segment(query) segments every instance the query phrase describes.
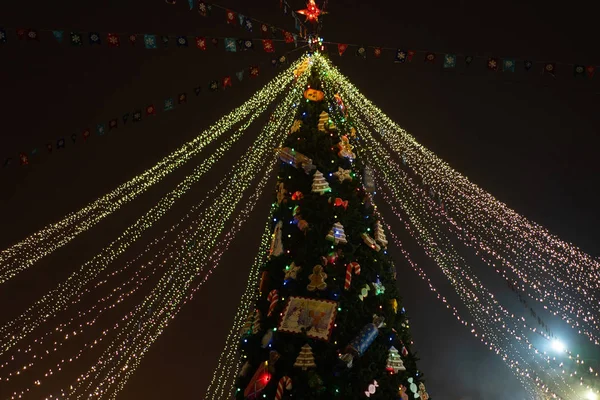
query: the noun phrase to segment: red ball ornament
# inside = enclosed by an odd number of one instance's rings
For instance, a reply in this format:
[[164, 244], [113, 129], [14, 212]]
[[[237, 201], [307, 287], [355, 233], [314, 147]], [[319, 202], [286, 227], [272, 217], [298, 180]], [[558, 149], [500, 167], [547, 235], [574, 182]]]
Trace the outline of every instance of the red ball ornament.
[[321, 11], [316, 4], [314, 0], [308, 0], [307, 4], [307, 8], [302, 10], [298, 10], [297, 13], [301, 14], [306, 16], [306, 21], [317, 22], [318, 22], [318, 19], [319, 15], [323, 15], [327, 13], [322, 11]]

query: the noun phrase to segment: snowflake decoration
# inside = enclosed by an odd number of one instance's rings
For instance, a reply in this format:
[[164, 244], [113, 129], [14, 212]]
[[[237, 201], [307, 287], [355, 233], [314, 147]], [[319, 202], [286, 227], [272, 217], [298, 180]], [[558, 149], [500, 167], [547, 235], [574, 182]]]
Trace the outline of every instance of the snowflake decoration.
[[290, 266], [285, 268], [284, 273], [285, 271], [284, 281], [286, 281], [290, 279], [297, 279], [297, 274], [302, 270], [301, 266], [297, 266], [293, 261]]
[[109, 38], [109, 42], [112, 44], [117, 44], [118, 42], [118, 38], [114, 36], [112, 36]]
[[403, 51], [399, 51], [397, 56], [399, 60], [404, 60], [406, 57], [406, 53]]
[[365, 49], [362, 47], [358, 49], [358, 53], [361, 55], [365, 53]]
[[141, 118], [141, 114], [140, 112], [136, 112], [133, 114], [133, 118], [135, 119], [139, 119]]
[[575, 70], [576, 72], [576, 73], [580, 74], [584, 72], [584, 68], [581, 66], [577, 66]]
[[498, 66], [497, 65], [496, 61], [492, 59], [488, 61], [488, 67], [492, 69], [494, 69]]
[[286, 62], [286, 58], [285, 56], [281, 56], [279, 59], [279, 63], [284, 63]]
[[552, 72], [554, 70], [554, 66], [551, 64], [547, 64], [545, 69], [547, 70], [545, 71]]
[[98, 132], [99, 134], [103, 134], [104, 132], [104, 128], [103, 126], [99, 126], [98, 128]]
[[446, 63], [449, 64], [454, 64], [455, 61], [454, 56], [448, 55], [446, 55]]
[[342, 181], [347, 180], [351, 181], [352, 179], [351, 174], [350, 176], [351, 170], [345, 170], [340, 167], [338, 167], [338, 171], [332, 174], [335, 176], [339, 179], [340, 182], [344, 182]]
[[434, 60], [435, 56], [432, 54], [428, 54], [427, 56], [427, 60], [432, 61]]
[[147, 114], [152, 114], [154, 111], [154, 107], [152, 106], [148, 106], [147, 109]]
[[265, 26], [264, 23], [261, 27], [261, 29], [263, 33], [267, 33], [268, 32], [268, 28], [266, 24]]
[[6, 36], [5, 35], [4, 31], [0, 31], [0, 40], [4, 40]]
[[173, 101], [174, 100], [171, 99], [167, 100], [165, 104], [165, 108], [169, 108], [173, 107]]
[[94, 34], [93, 33], [90, 37], [92, 41], [96, 42], [96, 40], [97, 42], [99, 38], [98, 35]]
[[252, 30], [253, 26], [252, 22], [248, 19], [245, 20], [245, 25], [248, 30]]
[[179, 44], [182, 45], [186, 43], [186, 40], [183, 38], [179, 38], [178, 41]]
[[253, 46], [253, 44], [251, 40], [246, 40], [244, 43], [245, 47], [248, 49], [252, 48]]
[[376, 48], [374, 51], [375, 56], [378, 57], [381, 55], [381, 50], [380, 48]]
[[135, 35], [131, 35], [130, 34], [129, 39], [131, 42], [135, 42], [136, 41], [136, 37]]
[[236, 48], [236, 43], [232, 40], [226, 42], [226, 49], [229, 51], [234, 51]]
[[38, 34], [34, 31], [30, 31], [28, 34], [28, 37], [31, 39], [36, 39], [37, 35]]
[[214, 90], [218, 89], [218, 84], [216, 82], [212, 82], [214, 83], [211, 83], [210, 87], [213, 91]]
[[272, 46], [270, 42], [265, 42], [265, 50], [268, 51], [272, 50]]
[[227, 15], [227, 19], [230, 21], [234, 21], [235, 19], [235, 14], [234, 16], [233, 12], [228, 12]]
[[198, 7], [200, 12], [203, 13], [205, 13], [207, 10], [205, 3], [200, 3]]
[[73, 35], [72, 37], [72, 41], [75, 43], [79, 43], [81, 41], [81, 37], [78, 35]]
[[147, 37], [145, 40], [146, 45], [150, 46], [154, 46], [155, 45], [155, 41], [154, 37]]

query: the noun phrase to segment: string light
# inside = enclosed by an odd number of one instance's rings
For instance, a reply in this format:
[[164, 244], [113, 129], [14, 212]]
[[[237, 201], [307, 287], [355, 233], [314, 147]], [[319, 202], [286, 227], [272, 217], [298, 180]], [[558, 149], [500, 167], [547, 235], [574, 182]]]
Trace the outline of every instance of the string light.
[[76, 212], [69, 214], [59, 222], [51, 224], [23, 240], [0, 252], [0, 284], [7, 281], [33, 265], [37, 261], [63, 246], [80, 234], [86, 231], [128, 202], [132, 200], [198, 154], [207, 146], [244, 119], [248, 117], [248, 124], [255, 120], [274, 99], [285, 90], [294, 77], [291, 73], [299, 64], [302, 58], [277, 76], [242, 105], [223, 117], [214, 124], [191, 141], [185, 144], [151, 168], [118, 187], [114, 190]]

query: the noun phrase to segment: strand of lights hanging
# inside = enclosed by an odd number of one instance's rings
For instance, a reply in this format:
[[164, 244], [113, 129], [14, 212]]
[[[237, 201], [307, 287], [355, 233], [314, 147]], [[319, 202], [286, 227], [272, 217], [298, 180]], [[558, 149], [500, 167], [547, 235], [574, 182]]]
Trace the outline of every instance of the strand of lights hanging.
[[[543, 258], [537, 256], [543, 252], [532, 253], [527, 249], [541, 244], [539, 242], [523, 244], [522, 239], [536, 236], [527, 233], [511, 234], [511, 226], [508, 222], [499, 227], [494, 222], [499, 219], [498, 213], [488, 212], [496, 206], [513, 214], [518, 215], [500, 202], [491, 204], [480, 202], [481, 198], [494, 199], [489, 195], [483, 196], [478, 188], [463, 177], [466, 187], [479, 190], [473, 195], [465, 200], [466, 194], [454, 195], [446, 186], [456, 191], [453, 184], [460, 175], [417, 143], [404, 131], [392, 122], [367, 100], [336, 70], [331, 71], [342, 80], [340, 86], [346, 88], [348, 95], [359, 104], [358, 108], [373, 125], [379, 128], [386, 143], [405, 159], [443, 198], [446, 210], [463, 210], [461, 222], [468, 221], [472, 218], [479, 218], [479, 232], [484, 232], [477, 237], [495, 237], [498, 245], [493, 247], [482, 242], [481, 249], [508, 266], [521, 280], [521, 290], [539, 302], [549, 304], [551, 310], [563, 309], [562, 318], [572, 326], [588, 336], [594, 343], [598, 343], [598, 333], [590, 330], [599, 328], [592, 312], [599, 307], [593, 293], [598, 285], [593, 274], [597, 268], [594, 260], [587, 270], [589, 274], [583, 281], [588, 290], [579, 285], [567, 283], [570, 277], [565, 277], [565, 272], [572, 268], [572, 263], [565, 268], [552, 260], [545, 264]], [[536, 266], [540, 267], [534, 271], [535, 275], [520, 272], [515, 265]], [[578, 254], [573, 248], [569, 248], [569, 254], [579, 259], [591, 259], [585, 253]], [[538, 292], [538, 298], [525, 291], [526, 287]], [[585, 304], [572, 300], [575, 296], [583, 297]], [[386, 134], [381, 127], [399, 134]], [[571, 295], [565, 294], [564, 284], [570, 289]], [[553, 282], [551, 287], [540, 280], [539, 275], [546, 282]], [[558, 273], [547, 265], [559, 267]], [[450, 217], [450, 222], [462, 228]], [[470, 235], [471, 241], [477, 240], [474, 235]], [[577, 284], [583, 283], [576, 275]], [[437, 182], [439, 186], [434, 186], [433, 182]], [[501, 273], [507, 273], [496, 268]], [[510, 263], [506, 260], [515, 260]]]
[[[73, 299], [66, 310], [72, 308], [84, 298], [94, 293], [94, 291], [102, 287], [111, 286], [110, 291], [105, 295], [97, 299], [96, 303], [86, 310], [77, 309], [77, 314], [53, 327], [48, 329], [44, 334], [30, 341], [26, 347], [13, 349], [12, 353], [5, 354], [6, 361], [0, 364], [0, 382], [5, 377], [6, 383], [14, 376], [23, 375], [23, 371], [32, 369], [34, 365], [60, 351], [62, 356], [72, 362], [79, 358], [85, 348], [94, 346], [94, 341], [85, 343], [77, 355], [70, 357], [66, 356], [61, 350], [68, 342], [78, 337], [82, 337], [84, 333], [95, 325], [103, 314], [123, 305], [127, 299], [132, 296], [148, 283], [153, 276], [164, 268], [168, 260], [174, 256], [176, 245], [187, 243], [187, 239], [197, 228], [198, 220], [193, 220], [189, 226], [178, 233], [175, 239], [156, 252], [154, 259], [138, 266], [138, 260], [144, 255], [155, 249], [158, 244], [165, 241], [184, 221], [188, 220], [204, 206], [205, 199], [190, 210], [179, 222], [163, 233], [161, 237], [156, 239], [147, 245], [144, 251], [128, 262], [121, 268], [111, 272], [107, 271], [94, 284], [90, 284]], [[115, 286], [110, 284], [110, 280], [123, 274], [133, 266], [137, 266], [131, 277]], [[11, 372], [7, 372], [10, 365], [19, 362], [24, 363], [16, 367], [12, 367]], [[211, 195], [222, 187], [222, 182], [208, 194]], [[27, 360], [21, 360], [25, 355], [29, 356]], [[42, 347], [47, 342], [47, 348]], [[57, 368], [62, 367], [58, 363]]]
[[257, 255], [250, 269], [245, 290], [241, 297], [240, 303], [234, 317], [233, 324], [226, 338], [224, 347], [220, 355], [209, 385], [205, 394], [204, 399], [209, 400], [217, 400], [227, 396], [233, 389], [241, 363], [241, 358], [238, 350], [239, 344], [239, 334], [246, 318], [258, 296], [258, 282], [261, 268], [266, 261], [271, 239], [271, 221], [276, 205], [272, 204], [269, 216], [262, 235]]
[[132, 200], [179, 167], [183, 165], [207, 146], [248, 116], [252, 122], [258, 115], [257, 110], [273, 102], [276, 97], [281, 94], [294, 77], [292, 72], [302, 60], [302, 56], [287, 69], [278, 75], [242, 105], [223, 117], [214, 124], [191, 141], [185, 144], [151, 168], [118, 187], [114, 190], [76, 212], [69, 214], [59, 222], [51, 224], [23, 240], [0, 252], [0, 284], [5, 282], [31, 266], [36, 262], [69, 242], [78, 235], [86, 231], [128, 202]]
[[[445, 255], [440, 248], [433, 246], [427, 246], [422, 243], [418, 243], [427, 249], [431, 249], [430, 254], [435, 261], [439, 264], [443, 271], [450, 269], [446, 266], [452, 265], [452, 260], [446, 260], [442, 257]], [[501, 339], [492, 331], [487, 330], [482, 337], [482, 341], [487, 333], [487, 335], [491, 339], [489, 344], [486, 338], [485, 345], [492, 347], [490, 348], [501, 347], [496, 344], [501, 342]], [[475, 299], [477, 297], [473, 291], [467, 287], [461, 292], [458, 293], [464, 295], [467, 299], [471, 298]], [[521, 380], [525, 387], [530, 393], [534, 393], [535, 391], [528, 382], [524, 380], [521, 376], [517, 374], [517, 378]], [[365, 127], [358, 121], [354, 121], [361, 135], [364, 136], [367, 131]], [[471, 314], [477, 321], [483, 317], [477, 312], [481, 309], [470, 309]], [[450, 276], [448, 277], [453, 285], [462, 287], [462, 281]], [[332, 95], [328, 79], [324, 80], [325, 91]], [[426, 232], [429, 226], [425, 226], [419, 225], [420, 232]], [[370, 154], [362, 154], [363, 159], [368, 162], [370, 161]], [[346, 122], [341, 119], [336, 122], [336, 126], [342, 126]], [[504, 358], [510, 358], [509, 355], [504, 352]], [[369, 145], [364, 145], [365, 150], [370, 149]], [[350, 111], [351, 107], [346, 103], [346, 106]], [[357, 152], [361, 151], [360, 148], [356, 148]], [[434, 241], [430, 238], [426, 238], [431, 242]]]
[[[472, 278], [473, 271], [469, 271], [468, 275], [464, 274], [464, 271], [468, 270], [468, 265], [453, 251], [452, 247], [445, 247], [443, 240], [448, 238], [441, 238], [438, 231], [430, 231], [429, 234], [433, 234], [433, 240], [429, 241], [436, 246], [430, 246], [433, 251], [438, 251], [443, 260], [444, 255], [442, 250], [449, 253], [454, 253], [446, 262], [445, 266], [456, 265], [460, 265], [461, 274], [463, 278], [463, 287], [457, 286], [457, 281], [461, 279], [460, 275], [451, 276], [450, 279], [454, 285], [456, 292], [460, 295], [460, 291], [467, 291], [467, 296], [462, 298], [465, 302], [470, 298], [478, 299], [474, 303], [483, 303], [485, 308], [479, 317], [483, 320], [479, 323], [484, 326], [485, 335], [493, 340], [496, 332], [502, 329], [486, 326], [488, 322], [490, 311], [493, 312], [494, 321], [509, 315], [505, 310], [495, 311], [492, 309], [498, 304], [495, 301], [489, 304], [485, 305], [485, 299], [489, 298], [494, 299], [493, 295], [485, 290], [481, 284]], [[518, 331], [518, 326], [509, 326], [505, 328], [509, 336], [505, 335], [500, 337], [499, 342], [497, 335], [495, 339], [497, 345], [506, 352], [510, 347], [510, 337], [521, 339], [523, 334]], [[520, 353], [524, 353], [528, 349], [522, 349], [519, 353], [515, 353], [513, 358], [521, 358], [521, 363], [514, 362], [514, 366], [522, 370], [524, 363], [527, 367], [527, 362]], [[434, 227], [435, 222], [431, 220], [420, 221], [419, 231], [426, 231], [426, 229]], [[386, 168], [391, 161], [388, 157], [383, 163], [379, 163], [381, 168]], [[373, 148], [378, 149], [381, 147], [374, 143], [370, 143], [365, 146], [369, 149]], [[475, 287], [475, 289], [479, 289], [480, 293], [469, 292], [469, 283]], [[405, 193], [395, 192], [393, 198], [395, 199]], [[449, 269], [444, 271], [447, 276], [452, 274], [453, 269]], [[396, 170], [391, 172], [395, 178], [400, 171]], [[438, 261], [438, 265], [444, 270], [444, 263]], [[524, 374], [530, 374], [526, 371], [532, 368], [525, 368]], [[473, 312], [474, 304], [471, 308], [472, 314], [476, 317]], [[361, 126], [361, 132], [367, 129]], [[554, 382], [557, 388], [560, 382]], [[506, 321], [502, 321], [502, 325], [506, 325]], [[415, 216], [414, 213], [412, 216], [414, 221]], [[416, 193], [414, 190], [409, 193]], [[404, 210], [407, 205], [403, 205]], [[422, 242], [420, 246], [425, 246]], [[543, 366], [539, 365], [539, 370]], [[388, 181], [388, 189], [390, 185]], [[469, 307], [469, 303], [465, 304]], [[413, 208], [416, 205], [412, 204]], [[484, 300], [481, 299], [483, 295]], [[366, 136], [371, 139], [373, 138]]]
[[[516, 333], [512, 332], [512, 335], [518, 338], [520, 338], [522, 335], [520, 333], [514, 334]], [[395, 173], [398, 174], [399, 172], [400, 171], [396, 170]], [[437, 238], [436, 241], [439, 241], [439, 238]], [[395, 199], [396, 197], [397, 196], [392, 197]], [[508, 315], [505, 311], [504, 313], [507, 315]], [[427, 223], [430, 224], [431, 224], [431, 222]], [[514, 322], [517, 323], [517, 321]], [[427, 226], [429, 226], [428, 224]], [[438, 244], [439, 246], [439, 243]], [[485, 296], [485, 293], [484, 294]], [[534, 349], [535, 351], [535, 348]]]
[[[135, 336], [129, 343], [123, 333], [118, 334], [115, 342], [121, 340], [117, 351], [119, 351], [118, 360], [115, 360], [111, 347], [104, 354], [105, 359], [99, 360], [99, 364], [89, 371], [95, 371], [93, 377], [84, 374], [77, 382], [84, 382], [89, 379], [92, 383], [100, 381], [99, 385], [89, 383], [86, 388], [86, 392], [106, 394], [112, 385], [117, 385], [117, 390], [110, 396], [115, 396], [122, 386], [131, 372], [136, 368], [147, 349], [162, 332], [170, 319], [174, 317], [173, 310], [174, 305], [178, 304], [185, 293], [185, 289], [165, 292], [159, 288], [154, 296], [147, 298], [142, 307], [153, 304], [162, 303], [166, 308], [154, 308], [152, 320], [143, 322], [143, 334], [132, 320], [127, 323], [134, 327]], [[204, 253], [211, 247], [206, 245], [206, 241], [215, 241], [216, 235], [208, 230], [221, 223], [221, 219], [208, 223], [203, 233], [203, 239], [200, 248]], [[187, 275], [181, 269], [189, 266], [193, 275], [186, 280], [177, 280], [188, 287], [197, 273], [199, 262], [185, 263], [191, 257], [188, 255], [178, 273], [179, 277]], [[255, 158], [258, 160], [263, 160], [267, 159], [273, 148], [280, 140], [276, 142], [269, 140], [257, 145], [265, 144], [263, 153]], [[250, 188], [251, 178], [245, 182], [237, 175], [231, 182], [236, 182], [238, 191]], [[255, 174], [252, 168], [246, 164], [244, 170], [238, 175], [251, 177]], [[222, 215], [219, 209], [210, 209], [206, 215]], [[114, 361], [115, 365], [102, 375], [98, 373], [108, 365], [113, 365]], [[268, 126], [267, 131], [273, 131], [280, 125], [275, 123]], [[262, 178], [261, 189], [267, 183], [268, 174]], [[276, 111], [275, 120], [279, 119], [281, 112]], [[180, 299], [167, 300], [172, 296], [178, 297]], [[149, 327], [154, 327], [154, 331], [150, 331]], [[267, 171], [271, 171], [272, 164]], [[201, 282], [206, 282], [207, 277]], [[76, 391], [76, 386], [71, 392]], [[298, 93], [295, 98], [299, 99]], [[128, 330], [124, 327], [123, 332]]]
[[[128, 228], [114, 241], [91, 260], [86, 263], [65, 282], [51, 291], [35, 303], [24, 313], [16, 319], [7, 323], [0, 328], [0, 356], [36, 327], [65, 307], [68, 301], [119, 255], [125, 251], [144, 231], [165, 214], [175, 201], [188, 191], [191, 186], [214, 164], [221, 154], [215, 153], [195, 169], [194, 172], [190, 175], [141, 218]], [[241, 126], [237, 132], [243, 132], [252, 121], [249, 121]], [[268, 106], [253, 110], [258, 114]]]

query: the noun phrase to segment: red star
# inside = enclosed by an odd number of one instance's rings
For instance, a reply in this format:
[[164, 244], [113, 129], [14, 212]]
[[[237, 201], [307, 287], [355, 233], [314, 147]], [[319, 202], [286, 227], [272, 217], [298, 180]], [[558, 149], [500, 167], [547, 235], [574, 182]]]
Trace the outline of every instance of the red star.
[[317, 22], [318, 22], [318, 19], [319, 15], [326, 14], [326, 12], [323, 12], [319, 9], [314, 0], [308, 0], [306, 9], [295, 11], [298, 13], [306, 16], [306, 21]]

